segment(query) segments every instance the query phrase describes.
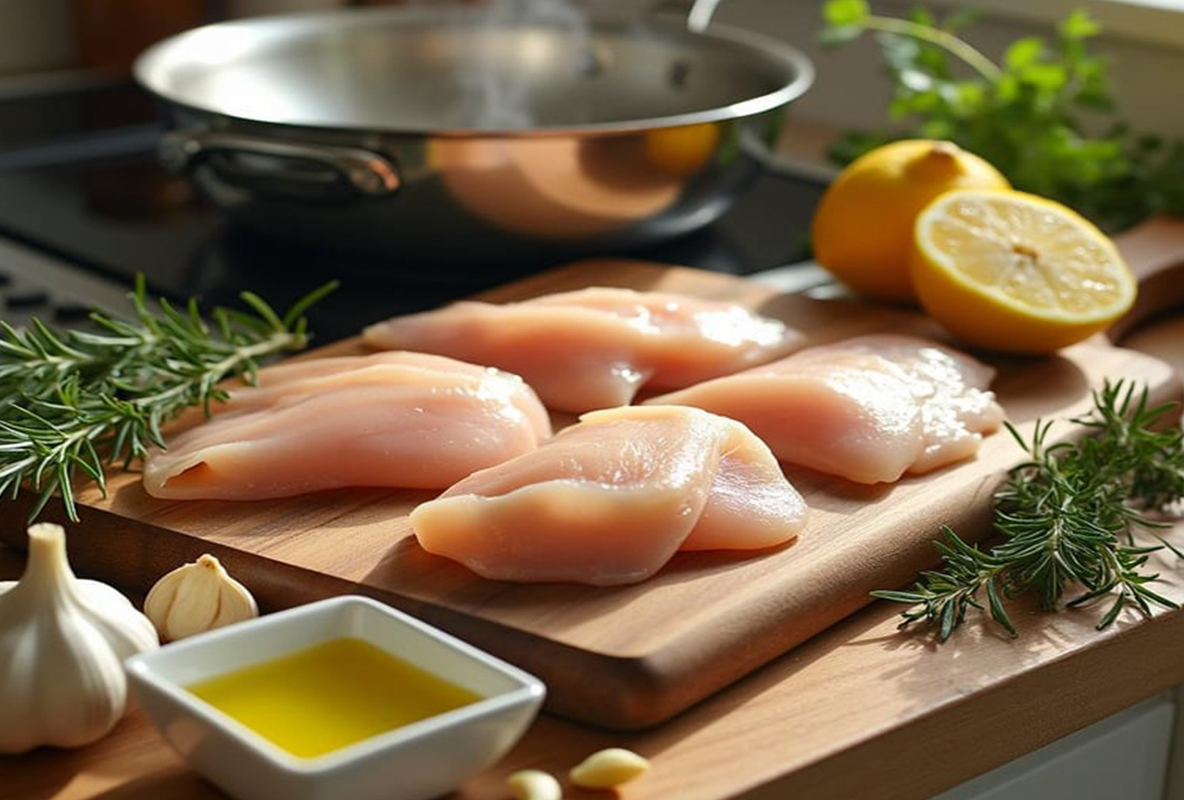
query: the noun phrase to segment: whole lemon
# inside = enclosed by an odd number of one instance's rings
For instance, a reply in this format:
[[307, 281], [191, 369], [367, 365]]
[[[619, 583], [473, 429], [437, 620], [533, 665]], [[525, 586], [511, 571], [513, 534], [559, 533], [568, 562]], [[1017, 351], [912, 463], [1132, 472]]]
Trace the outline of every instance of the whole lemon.
[[1011, 186], [1003, 175], [983, 159], [944, 140], [903, 140], [875, 148], [848, 165], [827, 189], [813, 217], [811, 234], [815, 260], [853, 290], [873, 298], [901, 302], [916, 302], [908, 267], [916, 217], [935, 197], [947, 191], [962, 188], [1007, 189]]

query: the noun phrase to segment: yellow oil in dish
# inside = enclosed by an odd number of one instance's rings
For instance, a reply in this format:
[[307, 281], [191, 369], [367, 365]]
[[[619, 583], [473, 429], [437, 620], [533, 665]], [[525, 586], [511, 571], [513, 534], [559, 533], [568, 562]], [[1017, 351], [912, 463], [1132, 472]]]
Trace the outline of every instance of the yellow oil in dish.
[[187, 686], [188, 691], [299, 758], [315, 757], [392, 729], [473, 703], [482, 697], [421, 669], [369, 643], [355, 638], [339, 638]]

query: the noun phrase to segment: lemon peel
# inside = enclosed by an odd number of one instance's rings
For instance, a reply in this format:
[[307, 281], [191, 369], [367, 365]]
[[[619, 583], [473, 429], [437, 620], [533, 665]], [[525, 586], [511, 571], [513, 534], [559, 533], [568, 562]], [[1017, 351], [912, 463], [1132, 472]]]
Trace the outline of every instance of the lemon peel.
[[847, 166], [824, 193], [812, 221], [811, 236], [815, 260], [850, 288], [868, 297], [897, 302], [916, 302], [908, 265], [916, 216], [935, 197], [946, 191], [961, 188], [1011, 188], [1006, 178], [985, 160], [944, 140], [904, 140], [875, 148]]

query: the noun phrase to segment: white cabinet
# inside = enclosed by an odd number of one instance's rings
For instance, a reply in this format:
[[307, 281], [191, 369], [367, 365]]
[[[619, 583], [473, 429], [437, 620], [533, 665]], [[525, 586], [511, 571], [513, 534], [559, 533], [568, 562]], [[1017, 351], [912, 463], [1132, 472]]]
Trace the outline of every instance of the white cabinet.
[[1062, 797], [1077, 800], [1164, 800], [1176, 717], [1176, 699], [1169, 693], [1141, 703], [936, 796], [931, 800], [1057, 800]]

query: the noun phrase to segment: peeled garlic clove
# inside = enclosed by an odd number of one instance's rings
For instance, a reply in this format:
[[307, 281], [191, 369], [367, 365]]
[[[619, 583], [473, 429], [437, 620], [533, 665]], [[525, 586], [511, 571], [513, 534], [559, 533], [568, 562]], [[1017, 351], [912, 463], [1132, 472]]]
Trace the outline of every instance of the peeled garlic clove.
[[166, 574], [151, 589], [145, 601], [145, 612], [164, 640], [176, 640], [258, 616], [258, 610], [254, 598], [244, 586], [229, 575], [217, 559], [205, 553], [196, 562], [188, 563]]
[[574, 785], [586, 788], [603, 789], [613, 788], [639, 777], [649, 770], [650, 762], [642, 756], [623, 748], [609, 748], [593, 753], [569, 771], [569, 778]]
[[549, 773], [539, 770], [528, 769], [515, 772], [506, 779], [506, 788], [514, 800], [562, 800], [562, 789], [558, 781]]

